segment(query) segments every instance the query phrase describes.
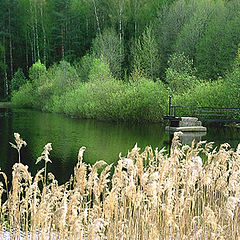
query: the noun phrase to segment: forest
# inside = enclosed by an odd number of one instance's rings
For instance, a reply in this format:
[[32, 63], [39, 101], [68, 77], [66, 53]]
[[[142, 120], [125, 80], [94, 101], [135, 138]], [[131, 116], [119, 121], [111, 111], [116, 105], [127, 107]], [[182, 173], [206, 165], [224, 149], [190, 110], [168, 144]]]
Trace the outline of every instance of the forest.
[[6, 101], [11, 99], [14, 104], [24, 106], [38, 108], [47, 111], [61, 112], [82, 117], [114, 120], [161, 121], [167, 105], [168, 95], [172, 95], [174, 103], [199, 106], [240, 107], [240, 0], [234, 0], [53, 0], [0, 0], [0, 63], [1, 99]]

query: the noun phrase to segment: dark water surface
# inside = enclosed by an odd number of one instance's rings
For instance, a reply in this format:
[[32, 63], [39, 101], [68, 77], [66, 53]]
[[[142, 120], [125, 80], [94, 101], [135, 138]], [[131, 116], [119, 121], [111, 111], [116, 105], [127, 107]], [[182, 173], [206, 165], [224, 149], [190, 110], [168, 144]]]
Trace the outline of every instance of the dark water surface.
[[[78, 151], [81, 146], [86, 146], [86, 150], [84, 156], [84, 161], [92, 164], [98, 160], [103, 160], [109, 163], [116, 162], [121, 151], [124, 157], [130, 149], [137, 143], [142, 149], [150, 145], [154, 148], [158, 147], [161, 148], [165, 147], [168, 149], [171, 136], [165, 132], [165, 126], [161, 124], [144, 124], [122, 123], [112, 123], [93, 120], [72, 119], [62, 114], [44, 113], [36, 110], [26, 109], [2, 108], [0, 111], [0, 168], [10, 176], [13, 164], [18, 161], [17, 151], [10, 147], [9, 141], [14, 143], [13, 133], [18, 132], [28, 145], [21, 150], [21, 162], [28, 165], [32, 175], [43, 166], [43, 163], [35, 164], [37, 158], [41, 155], [44, 145], [51, 142], [53, 149], [50, 154], [50, 158], [53, 164], [49, 164], [48, 170], [54, 173], [59, 182], [62, 183], [68, 180], [73, 171], [74, 165], [76, 164]], [[198, 138], [203, 140], [214, 141], [218, 145], [227, 142], [235, 149], [240, 141], [240, 129], [236, 128], [219, 126], [207, 126], [208, 130], [207, 134]], [[189, 141], [191, 136], [183, 140], [184, 143]]]

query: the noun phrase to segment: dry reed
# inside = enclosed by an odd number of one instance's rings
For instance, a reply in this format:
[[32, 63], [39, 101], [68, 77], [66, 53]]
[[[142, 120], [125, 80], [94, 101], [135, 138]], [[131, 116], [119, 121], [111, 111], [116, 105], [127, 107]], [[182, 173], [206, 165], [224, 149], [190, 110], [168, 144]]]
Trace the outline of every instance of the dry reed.
[[[13, 239], [34, 239], [65, 239], [76, 240], [87, 239], [91, 240], [112, 239], [146, 240], [195, 239], [240, 239], [240, 143], [235, 151], [227, 144], [223, 144], [218, 150], [213, 148], [212, 143], [201, 142], [190, 146], [181, 146], [177, 134], [175, 134], [169, 156], [162, 150], [146, 147], [142, 153], [136, 144], [126, 157], [119, 156], [119, 160], [113, 171], [112, 177], [109, 176], [113, 166], [100, 161], [91, 166], [83, 162], [84, 146], [79, 150], [78, 161], [71, 179], [63, 185], [59, 185], [53, 174], [47, 172], [46, 165], [33, 178], [27, 168], [19, 162], [13, 166], [11, 188], [7, 186], [6, 175], [1, 171], [5, 181], [0, 184], [0, 200], [5, 193], [8, 199], [0, 204], [1, 211], [0, 238], [9, 235]], [[49, 155], [51, 144], [47, 144], [39, 160], [50, 162]], [[17, 145], [13, 145], [20, 154], [21, 145], [25, 145], [19, 134], [15, 134]], [[106, 166], [99, 174], [98, 169]]]

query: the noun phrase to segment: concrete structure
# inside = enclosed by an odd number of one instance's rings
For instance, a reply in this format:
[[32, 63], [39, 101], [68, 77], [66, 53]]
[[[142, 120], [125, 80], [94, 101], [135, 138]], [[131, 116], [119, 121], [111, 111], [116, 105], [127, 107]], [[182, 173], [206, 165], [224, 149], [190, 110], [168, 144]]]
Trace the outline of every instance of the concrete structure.
[[182, 117], [180, 118], [179, 118], [175, 121], [170, 121], [170, 126], [168, 126], [167, 125], [166, 130], [172, 132], [178, 131], [185, 132], [206, 132], [207, 130], [207, 128], [202, 126], [202, 122], [197, 119], [199, 118], [191, 117]]

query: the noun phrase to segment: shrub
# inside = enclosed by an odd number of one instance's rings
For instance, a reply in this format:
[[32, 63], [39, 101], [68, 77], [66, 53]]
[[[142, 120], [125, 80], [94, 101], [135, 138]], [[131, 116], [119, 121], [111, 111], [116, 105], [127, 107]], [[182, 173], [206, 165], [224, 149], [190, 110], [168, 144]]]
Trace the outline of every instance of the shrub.
[[31, 66], [29, 70], [29, 79], [33, 82], [35, 82], [39, 80], [40, 78], [41, 77], [46, 74], [47, 70], [45, 65], [41, 63], [41, 61], [39, 60]]
[[112, 78], [110, 70], [109, 64], [105, 62], [103, 58], [94, 58], [93, 61], [91, 68], [89, 72], [89, 80], [93, 82], [94, 81], [104, 81], [108, 80]]
[[177, 93], [182, 93], [186, 91], [186, 89], [193, 88], [196, 84], [198, 80], [195, 76], [196, 71], [193, 66], [193, 61], [191, 60], [183, 54], [174, 54], [172, 55], [171, 55], [168, 61], [168, 65], [169, 65], [168, 69], [166, 71], [166, 79], [165, 79], [168, 84], [168, 85], [172, 92]]
[[82, 82], [88, 82], [89, 80], [89, 73], [92, 67], [93, 62], [94, 58], [95, 57], [91, 54], [87, 54], [81, 58], [80, 63], [76, 66], [78, 67], [76, 67], [80, 78]]
[[11, 93], [14, 91], [18, 91], [20, 87], [26, 83], [27, 81], [27, 80], [21, 68], [17, 68], [19, 69], [15, 72], [13, 77], [11, 81], [10, 82], [10, 89]]
[[125, 83], [112, 79], [103, 82], [99, 81], [81, 84], [76, 90], [68, 92], [65, 96], [66, 101], [64, 107], [64, 112], [75, 115], [88, 118], [95, 118], [105, 120], [120, 121], [152, 121], [154, 122], [161, 121], [167, 106], [167, 91], [163, 83], [159, 81], [155, 83], [150, 80], [143, 79], [137, 82]]
[[[24, 106], [29, 105], [48, 111], [59, 112], [63, 112], [67, 114], [76, 115], [80, 117], [116, 121], [152, 121], [154, 122], [161, 121], [167, 106], [167, 91], [164, 85], [161, 81], [154, 82], [148, 79], [143, 78], [133, 79], [129, 82], [124, 82], [114, 79], [111, 75], [109, 65], [102, 60], [94, 58], [89, 74], [89, 82], [82, 82], [78, 76], [75, 69], [68, 63], [64, 61], [57, 65], [52, 66], [47, 72], [38, 75], [38, 79], [34, 79], [25, 86], [19, 89], [19, 91], [14, 95], [13, 100], [16, 104]], [[25, 97], [30, 94], [29, 100]]]
[[[237, 101], [240, 101], [236, 97], [234, 100], [232, 94], [234, 90], [233, 89], [225, 79], [219, 78], [218, 80], [211, 82], [201, 82], [194, 88], [190, 90], [189, 90], [183, 94], [177, 94], [173, 96], [173, 104], [176, 105], [190, 106], [209, 107], [239, 107], [239, 105], [237, 105]], [[183, 110], [182, 112], [179, 112], [179, 114], [184, 114]], [[229, 115], [229, 117], [233, 117], [231, 116]]]
[[27, 107], [32, 107], [34, 104], [34, 90], [33, 85], [29, 82], [27, 82], [27, 83], [20, 87], [18, 91], [15, 91], [13, 92], [11, 100], [13, 105], [17, 105]]

